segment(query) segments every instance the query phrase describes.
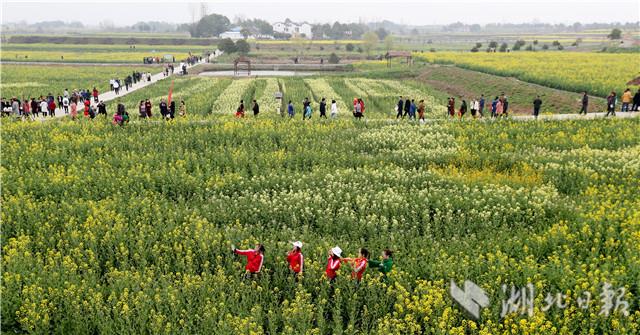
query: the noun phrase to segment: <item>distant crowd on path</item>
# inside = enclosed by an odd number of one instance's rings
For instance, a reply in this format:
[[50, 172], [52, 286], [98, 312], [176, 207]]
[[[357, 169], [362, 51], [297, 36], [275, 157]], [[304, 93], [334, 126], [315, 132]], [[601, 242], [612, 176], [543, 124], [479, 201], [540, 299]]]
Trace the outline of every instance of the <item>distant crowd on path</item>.
[[[168, 104], [162, 97], [158, 106], [162, 119], [174, 119], [176, 114], [176, 104], [175, 100], [171, 100]], [[154, 114], [153, 113], [153, 106], [149, 98], [145, 100], [140, 100], [138, 105], [139, 113], [139, 117], [143, 119], [152, 118]], [[187, 115], [186, 106], [184, 100], [180, 100], [180, 104], [179, 108], [178, 115], [183, 117]]]
[[416, 120], [416, 112], [418, 115], [419, 120], [421, 123], [425, 122], [425, 104], [423, 99], [419, 101], [418, 105], [416, 105], [415, 100], [407, 97], [405, 101], [401, 95], [395, 107], [396, 115], [396, 119], [401, 119], [407, 118], [410, 120]]
[[[382, 251], [380, 260], [370, 259], [370, 252], [365, 248], [360, 248], [357, 257], [353, 258], [346, 257], [342, 257], [343, 250], [339, 247], [335, 246], [328, 251], [328, 257], [324, 275], [327, 281], [332, 284], [337, 280], [341, 264], [347, 264], [351, 266], [351, 279], [359, 283], [368, 267], [377, 270], [385, 276], [390, 273], [393, 267], [393, 251], [387, 248]], [[257, 278], [262, 272], [266, 247], [258, 242], [253, 249], [240, 250], [232, 246], [232, 254], [246, 257], [245, 274], [245, 278]], [[301, 241], [292, 242], [292, 249], [287, 253], [285, 258], [289, 271], [296, 281], [300, 281], [304, 273], [304, 269], [305, 259], [301, 249], [303, 245]]]
[[[302, 120], [311, 120], [313, 113], [312, 102], [307, 96], [302, 102]], [[359, 119], [364, 116], [364, 100], [355, 97], [353, 105], [353, 114], [355, 118]], [[319, 115], [320, 118], [327, 118], [327, 102], [326, 98], [322, 97], [318, 105]], [[241, 100], [236, 110], [235, 115], [236, 118], [245, 118], [245, 109], [244, 100]], [[338, 109], [336, 100], [335, 99], [331, 101], [330, 110], [330, 115], [333, 120], [338, 117]], [[289, 118], [295, 118], [296, 110], [292, 100], [289, 100], [286, 107]], [[260, 112], [260, 107], [255, 98], [252, 102], [252, 109], [254, 117], [257, 117]], [[280, 111], [280, 115], [284, 117], [284, 112]]]
[[51, 92], [46, 96], [41, 96], [38, 98], [27, 98], [22, 101], [15, 97], [9, 100], [2, 98], [2, 110], [3, 114], [11, 114], [18, 118], [25, 120], [32, 120], [41, 115], [44, 117], [54, 117], [56, 110], [62, 110], [65, 115], [69, 114], [75, 119], [81, 110], [85, 116], [93, 118], [102, 112], [106, 115], [106, 108], [103, 102], [98, 100], [99, 94], [98, 90], [94, 87], [91, 91], [89, 89], [75, 90], [70, 93], [66, 88], [64, 92], [56, 97]]

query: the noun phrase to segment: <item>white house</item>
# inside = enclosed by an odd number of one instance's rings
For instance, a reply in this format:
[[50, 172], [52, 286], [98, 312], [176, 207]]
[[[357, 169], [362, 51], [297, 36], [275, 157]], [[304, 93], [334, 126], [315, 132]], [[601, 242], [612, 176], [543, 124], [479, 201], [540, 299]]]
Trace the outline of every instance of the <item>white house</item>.
[[299, 36], [303, 34], [308, 38], [312, 38], [312, 33], [311, 29], [312, 27], [309, 23], [305, 22], [301, 23], [297, 23], [288, 21], [286, 22], [276, 22], [273, 26], [274, 32], [281, 33], [289, 34], [293, 36]]
[[223, 33], [219, 34], [219, 38], [224, 39], [229, 38], [235, 41], [236, 40], [244, 39], [244, 37], [241, 33], [242, 28], [240, 27], [235, 27], [230, 30]]

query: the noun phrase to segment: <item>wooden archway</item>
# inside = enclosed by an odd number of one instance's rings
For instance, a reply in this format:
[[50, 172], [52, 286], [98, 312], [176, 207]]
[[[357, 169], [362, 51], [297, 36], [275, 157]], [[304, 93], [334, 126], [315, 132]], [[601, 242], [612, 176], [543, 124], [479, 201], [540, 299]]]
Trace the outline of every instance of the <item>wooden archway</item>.
[[394, 58], [405, 58], [406, 60], [407, 65], [411, 65], [412, 63], [412, 55], [410, 51], [390, 51], [386, 53], [385, 57], [387, 60], [387, 66], [390, 67], [391, 65], [391, 59]]
[[239, 71], [242, 70], [240, 66], [240, 64], [246, 64], [246, 67], [247, 75], [251, 75], [251, 62], [249, 58], [244, 56], [240, 56], [234, 60], [234, 75], [238, 75]]

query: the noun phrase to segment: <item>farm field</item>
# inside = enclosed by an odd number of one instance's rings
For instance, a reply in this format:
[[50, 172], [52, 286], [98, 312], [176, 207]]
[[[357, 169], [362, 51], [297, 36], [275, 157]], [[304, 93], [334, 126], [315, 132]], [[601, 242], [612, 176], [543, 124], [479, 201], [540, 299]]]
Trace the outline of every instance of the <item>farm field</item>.
[[548, 52], [472, 53], [438, 52], [436, 53], [418, 53], [416, 57], [433, 63], [448, 64], [453, 64], [460, 67], [503, 76], [511, 76], [526, 81], [550, 87], [576, 92], [586, 91], [590, 94], [605, 97], [613, 90], [620, 92], [626, 88], [625, 84], [640, 73], [640, 58], [635, 54], [578, 53], [560, 52]]
[[[638, 119], [547, 122], [440, 122], [424, 126], [341, 120], [333, 122], [289, 122], [276, 119], [236, 120], [214, 117], [204, 122], [177, 121], [172, 123], [131, 122], [127, 127], [115, 127], [106, 121], [3, 122], [2, 263], [2, 330], [11, 333], [196, 333], [239, 334], [324, 334], [335, 333], [412, 334], [427, 333], [480, 334], [639, 333], [636, 283], [640, 275], [640, 136]], [[333, 293], [323, 276], [327, 250], [337, 244], [344, 250], [343, 256], [355, 256], [359, 247], [368, 247], [374, 260], [387, 247], [395, 250], [393, 270], [386, 279], [374, 269], [368, 269], [360, 286], [351, 281], [347, 264], [340, 269]], [[461, 284], [466, 278], [479, 284], [491, 298], [491, 306], [483, 309], [481, 321], [471, 321], [451, 300], [448, 290], [451, 279]], [[501, 319], [502, 284], [522, 287], [530, 283], [535, 289], [533, 314], [510, 313]], [[260, 241], [266, 245], [263, 276], [254, 280], [242, 280], [243, 260], [230, 255], [231, 245], [248, 248]], [[599, 295], [605, 282], [627, 290], [620, 297], [630, 302], [628, 317], [619, 312], [602, 316]], [[284, 261], [290, 240], [304, 241], [305, 275], [298, 283], [289, 274]], [[566, 309], [544, 309], [546, 292], [566, 294]], [[301, 81], [313, 90], [335, 90], [331, 79], [312, 78]], [[277, 82], [298, 99], [305, 93], [289, 81]], [[587, 291], [594, 299], [585, 310], [575, 303]], [[372, 91], [394, 84], [362, 79]], [[263, 84], [241, 83], [263, 91], [274, 82], [267, 78]], [[224, 91], [224, 80], [212, 81], [213, 91]], [[208, 81], [193, 79], [179, 85], [208, 85]]]
[[[318, 105], [324, 96], [329, 106], [332, 99], [336, 99], [341, 117], [350, 118], [353, 98], [359, 97], [364, 99], [367, 107], [366, 117], [376, 119], [394, 117], [395, 113], [393, 109], [397, 101], [399, 95], [409, 96], [417, 100], [424, 99], [426, 104], [428, 117], [441, 117], [445, 114], [443, 102], [427, 87], [416, 82], [407, 80], [400, 83], [392, 79], [351, 78], [344, 76], [315, 76], [308, 78], [262, 78], [239, 79], [191, 77], [174, 79], [173, 99], [184, 99], [191, 116], [198, 118], [211, 116], [232, 118], [242, 98], [245, 103], [245, 107], [249, 116], [252, 99], [257, 99], [261, 108], [261, 117], [278, 117], [277, 108], [281, 107], [283, 112], [286, 112], [286, 104], [290, 99], [294, 103], [298, 117], [301, 118], [301, 103], [306, 96], [311, 100], [314, 118], [319, 117]], [[166, 80], [117, 99], [109, 103], [110, 109], [114, 110], [117, 103], [123, 103], [129, 112], [137, 111], [140, 100], [150, 99], [155, 109], [162, 98], [166, 100], [171, 82]], [[283, 92], [283, 105], [278, 104], [274, 97], [275, 92]]]
[[[532, 103], [536, 95], [540, 95], [543, 102], [541, 113], [562, 114], [569, 114], [576, 113], [580, 110], [582, 94], [548, 88], [543, 86], [523, 82], [513, 78], [507, 78], [452, 66], [441, 66], [437, 65], [424, 67], [420, 71], [419, 80], [442, 92], [448, 92], [458, 100], [461, 95], [468, 101], [485, 93], [486, 98], [492, 99], [502, 92], [508, 92], [510, 103], [510, 109], [517, 114], [531, 114], [533, 107]], [[600, 112], [606, 110], [606, 103], [603, 98], [590, 97], [590, 112]]]
[[188, 47], [180, 46], [174, 48], [170, 48], [165, 46], [151, 47], [137, 47], [133, 50], [126, 45], [69, 45], [47, 44], [25, 44], [15, 45], [9, 44], [3, 46], [1, 60], [6, 62], [8, 61], [21, 62], [51, 62], [74, 63], [124, 63], [143, 64], [143, 57], [158, 57], [162, 58], [165, 54], [175, 56], [176, 62], [187, 58], [189, 50], [199, 55], [205, 48], [201, 46]]
[[135, 71], [156, 73], [161, 71], [160, 67], [146, 66], [78, 66], [56, 65], [21, 65], [3, 64], [0, 68], [0, 76], [2, 80], [0, 86], [3, 97], [8, 98], [14, 96], [22, 98], [45, 96], [49, 93], [56, 95], [61, 95], [66, 87], [71, 91], [75, 89], [87, 89], [92, 90], [94, 86], [101, 92], [110, 90], [109, 79], [118, 78], [122, 80], [128, 75]]

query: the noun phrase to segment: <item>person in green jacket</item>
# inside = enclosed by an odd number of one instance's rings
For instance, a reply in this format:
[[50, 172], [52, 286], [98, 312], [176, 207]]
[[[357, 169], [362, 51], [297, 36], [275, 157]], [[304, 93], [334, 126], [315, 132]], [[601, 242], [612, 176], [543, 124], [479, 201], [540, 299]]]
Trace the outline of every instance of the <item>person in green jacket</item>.
[[393, 253], [394, 252], [389, 249], [385, 249], [382, 253], [382, 261], [370, 260], [369, 262], [369, 266], [373, 269], [377, 269], [385, 275], [386, 275], [390, 272], [391, 272], [393, 265], [393, 256], [392, 258]]

